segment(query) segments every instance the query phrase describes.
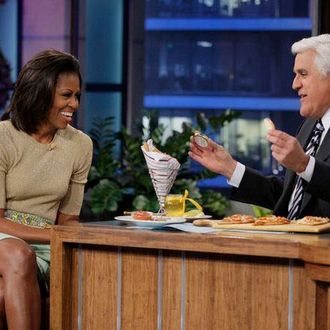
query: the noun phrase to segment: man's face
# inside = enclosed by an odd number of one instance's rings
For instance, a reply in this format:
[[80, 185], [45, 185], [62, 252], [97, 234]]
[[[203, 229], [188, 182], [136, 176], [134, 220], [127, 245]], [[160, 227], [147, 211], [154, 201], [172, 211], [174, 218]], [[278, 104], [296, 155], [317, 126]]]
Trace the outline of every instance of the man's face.
[[292, 88], [297, 91], [300, 98], [300, 112], [301, 116], [317, 119], [321, 118], [330, 106], [330, 73], [326, 76], [321, 75], [314, 62], [316, 53], [312, 50], [308, 50], [297, 54], [295, 60], [294, 69], [295, 77], [292, 84]]

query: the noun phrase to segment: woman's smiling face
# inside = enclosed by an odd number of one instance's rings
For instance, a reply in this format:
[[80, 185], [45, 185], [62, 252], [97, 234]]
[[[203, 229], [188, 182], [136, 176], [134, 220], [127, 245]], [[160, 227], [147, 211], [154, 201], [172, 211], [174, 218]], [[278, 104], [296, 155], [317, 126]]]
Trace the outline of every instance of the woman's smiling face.
[[74, 73], [63, 73], [59, 75], [55, 89], [53, 98], [53, 102], [49, 112], [48, 118], [45, 124], [46, 127], [51, 130], [63, 129], [72, 122], [72, 118], [73, 114], [77, 110], [79, 106], [80, 94], [80, 81], [78, 75]]

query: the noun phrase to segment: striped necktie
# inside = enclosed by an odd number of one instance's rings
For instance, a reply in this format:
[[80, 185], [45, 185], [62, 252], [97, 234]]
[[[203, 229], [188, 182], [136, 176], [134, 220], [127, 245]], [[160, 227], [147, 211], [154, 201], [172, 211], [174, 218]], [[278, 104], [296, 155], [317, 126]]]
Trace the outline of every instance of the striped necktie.
[[[296, 219], [299, 213], [302, 202], [304, 190], [305, 181], [299, 176], [297, 178], [295, 188], [293, 192], [294, 196], [293, 196], [291, 205], [290, 206], [287, 218], [292, 220]], [[322, 120], [318, 120], [314, 128], [312, 133], [311, 138], [305, 151], [309, 156], [315, 156], [317, 150], [319, 146], [322, 134], [324, 130], [324, 127], [321, 121]]]

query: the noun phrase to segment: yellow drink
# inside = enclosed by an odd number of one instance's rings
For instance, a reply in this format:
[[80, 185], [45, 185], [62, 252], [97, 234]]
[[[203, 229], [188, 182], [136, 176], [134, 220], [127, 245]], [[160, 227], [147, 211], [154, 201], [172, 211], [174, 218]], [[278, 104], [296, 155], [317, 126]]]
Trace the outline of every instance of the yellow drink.
[[165, 207], [166, 215], [171, 216], [183, 216], [183, 215], [185, 211], [185, 199], [183, 195], [181, 194], [171, 194], [166, 196], [165, 205]]

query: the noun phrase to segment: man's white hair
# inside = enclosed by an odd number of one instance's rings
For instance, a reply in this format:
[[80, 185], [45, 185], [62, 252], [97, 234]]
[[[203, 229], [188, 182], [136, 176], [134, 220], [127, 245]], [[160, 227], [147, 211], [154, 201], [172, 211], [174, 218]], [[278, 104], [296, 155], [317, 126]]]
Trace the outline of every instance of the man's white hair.
[[308, 50], [314, 50], [316, 53], [315, 60], [315, 64], [321, 74], [325, 77], [330, 71], [330, 34], [324, 34], [316, 36], [301, 39], [301, 40], [294, 43], [291, 48], [291, 52], [295, 55], [299, 53], [302, 53]]

